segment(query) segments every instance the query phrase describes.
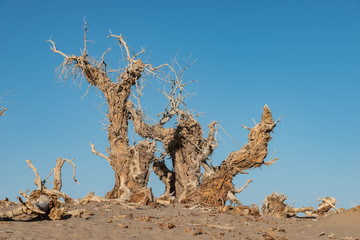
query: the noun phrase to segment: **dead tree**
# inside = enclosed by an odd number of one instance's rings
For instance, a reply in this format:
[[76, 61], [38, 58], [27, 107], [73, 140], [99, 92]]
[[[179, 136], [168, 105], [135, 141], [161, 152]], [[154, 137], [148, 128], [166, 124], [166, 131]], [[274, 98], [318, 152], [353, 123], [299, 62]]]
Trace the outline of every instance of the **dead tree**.
[[[31, 192], [29, 197], [26, 192], [20, 192], [20, 194], [28, 200], [35, 200], [42, 195], [46, 195], [49, 197], [54, 197], [55, 202], [59, 197], [63, 198], [66, 203], [73, 203], [73, 199], [66, 194], [61, 192], [62, 184], [62, 180], [61, 176], [62, 168], [65, 162], [67, 162], [72, 165], [73, 169], [73, 181], [79, 184], [75, 177], [75, 170], [76, 166], [73, 162], [73, 160], [66, 159], [59, 157], [56, 161], [56, 166], [53, 168], [48, 176], [42, 180], [38, 172], [36, 167], [34, 166], [30, 160], [26, 160], [29, 166], [33, 171], [35, 175], [34, 184], [39, 188]], [[48, 182], [47, 179], [53, 174], [53, 189], [48, 189], [44, 184]]]
[[[86, 44], [87, 27], [85, 22], [84, 47], [80, 56], [65, 54], [57, 49], [53, 40], [48, 40], [52, 45], [52, 51], [63, 56], [64, 60], [60, 67], [62, 75], [65, 80], [72, 76], [76, 80], [79, 74], [84, 77], [89, 85], [99, 90], [106, 99], [108, 107], [108, 112], [107, 116], [109, 121], [108, 130], [108, 138], [110, 147], [107, 151], [109, 156], [99, 153], [91, 143], [91, 151], [107, 160], [115, 172], [115, 187], [105, 196], [108, 198], [120, 198], [127, 201], [138, 202], [151, 198], [151, 189], [147, 188], [150, 166], [154, 158], [154, 153], [156, 148], [156, 144], [148, 139], [141, 141], [134, 145], [130, 146], [128, 138], [129, 116], [129, 111], [127, 105], [133, 87], [138, 83], [139, 79], [148, 73], [151, 74], [162, 66], [154, 68], [149, 64], [144, 63], [139, 57], [146, 50], [131, 54], [131, 50], [124, 39], [121, 35], [114, 35], [110, 33], [109, 37], [117, 40], [120, 47], [125, 53], [125, 59], [126, 64], [125, 68], [114, 70], [109, 69], [104, 60], [105, 55], [110, 49], [104, 52], [100, 60], [96, 61], [88, 55]], [[117, 79], [111, 79], [110, 74], [118, 71], [119, 74]]]
[[285, 203], [287, 197], [283, 194], [276, 193], [272, 193], [271, 195], [266, 196], [263, 202], [262, 210], [261, 211], [263, 215], [270, 215], [278, 217], [292, 217], [297, 216], [298, 213], [303, 213], [309, 217], [317, 217], [326, 215], [331, 213], [330, 211], [332, 208], [335, 209], [336, 213], [340, 213], [343, 209], [339, 209], [334, 205], [338, 203], [335, 198], [331, 197], [322, 198], [317, 201], [321, 201], [321, 202], [316, 210], [312, 207], [308, 207], [296, 208], [292, 206]]
[[[247, 170], [265, 165], [270, 165], [278, 159], [276, 158], [267, 162], [263, 161], [267, 155], [267, 145], [271, 138], [270, 134], [278, 121], [274, 121], [269, 108], [265, 104], [261, 122], [250, 128], [249, 141], [240, 151], [233, 152], [217, 167], [212, 166], [209, 158], [217, 146], [215, 134], [217, 130], [217, 122], [210, 123], [207, 137], [204, 133], [201, 124], [196, 120], [196, 116], [187, 107], [185, 103], [186, 93], [185, 88], [188, 83], [183, 82], [184, 71], [192, 64], [188, 64], [183, 68], [175, 61], [172, 65], [166, 64], [156, 68], [143, 62], [139, 57], [145, 50], [131, 54], [130, 49], [122, 36], [110, 34], [110, 38], [115, 38], [125, 55], [126, 68], [114, 70], [109, 69], [104, 60], [105, 54], [111, 50], [105, 51], [100, 60], [96, 61], [87, 54], [86, 41], [87, 28], [85, 23], [84, 47], [80, 56], [65, 54], [57, 49], [54, 42], [50, 40], [52, 51], [63, 56], [64, 60], [60, 67], [62, 75], [65, 80], [70, 77], [77, 79], [79, 74], [84, 76], [89, 85], [99, 89], [107, 101], [109, 122], [108, 131], [108, 138], [110, 147], [107, 151], [109, 156], [99, 153], [91, 143], [91, 151], [107, 160], [115, 172], [115, 186], [105, 197], [110, 198], [117, 198], [134, 202], [145, 202], [151, 197], [151, 192], [147, 187], [150, 165], [166, 186], [165, 198], [172, 196], [181, 202], [195, 201], [199, 203], [211, 205], [222, 205], [228, 200], [236, 202], [234, 194], [243, 190], [236, 189], [232, 182], [233, 177]], [[152, 74], [170, 84], [168, 89], [160, 90], [170, 102], [157, 123], [152, 124], [145, 120], [145, 114], [141, 108], [140, 99], [142, 78], [147, 74]], [[144, 139], [130, 147], [128, 138], [129, 122], [131, 120], [136, 133]], [[155, 157], [156, 142], [161, 142], [164, 148], [163, 154], [159, 157]], [[170, 71], [165, 77], [159, 76], [159, 69], [166, 65]], [[164, 159], [168, 156], [172, 159], [172, 170], [167, 167]], [[118, 72], [120, 76], [115, 80], [111, 80], [109, 73]], [[137, 104], [131, 101], [131, 94], [136, 95]], [[167, 127], [169, 122], [175, 120], [175, 127]], [[205, 169], [202, 176], [201, 168]]]
[[[214, 135], [216, 131], [217, 122], [214, 122], [209, 125], [209, 132], [207, 137], [204, 137], [202, 128], [199, 122], [195, 119], [196, 115], [193, 114], [191, 110], [188, 110], [184, 101], [187, 95], [185, 89], [186, 85], [191, 82], [183, 83], [183, 77], [184, 71], [192, 65], [188, 62], [182, 69], [175, 59], [170, 66], [170, 71], [165, 77], [166, 81], [169, 85], [168, 89], [160, 90], [166, 97], [169, 102], [164, 112], [160, 114], [160, 118], [157, 124], [149, 124], [144, 119], [144, 114], [140, 108], [136, 109], [132, 103], [128, 101], [127, 108], [131, 115], [136, 133], [145, 138], [149, 138], [162, 143], [165, 151], [161, 158], [156, 161], [153, 166], [153, 170], [166, 185], [166, 192], [165, 197], [172, 195], [179, 201], [189, 198], [187, 194], [195, 191], [200, 186], [201, 166], [207, 169], [211, 168], [207, 160], [217, 145], [216, 139]], [[171, 156], [173, 170], [169, 170], [164, 161], [164, 156]], [[172, 118], [176, 118], [175, 127], [164, 127]]]
[[[46, 178], [42, 180], [36, 168], [30, 160], [26, 160], [29, 166], [33, 171], [35, 175], [34, 183], [38, 188], [30, 193], [28, 196], [27, 191], [24, 192], [20, 191], [20, 195], [26, 199], [25, 203], [20, 197], [17, 198], [21, 205], [21, 207], [5, 212], [0, 212], [0, 218], [9, 218], [11, 219], [17, 216], [25, 214], [30, 215], [36, 215], [42, 217], [48, 217], [53, 220], [57, 220], [61, 219], [66, 215], [73, 215], [72, 212], [67, 212], [62, 206], [61, 208], [62, 203], [58, 198], [63, 198], [66, 204], [73, 204], [74, 200], [65, 193], [60, 192], [62, 184], [61, 173], [62, 168], [65, 162], [67, 162], [73, 166], [73, 178], [76, 183], [78, 183], [75, 177], [75, 165], [72, 160], [58, 158], [56, 162], [56, 166]], [[54, 178], [53, 185], [53, 189], [48, 189], [45, 185], [46, 181], [52, 174]]]
[[[162, 142], [166, 154], [170, 156], [172, 161], [173, 171], [169, 170], [166, 166], [163, 160], [158, 161], [153, 165], [154, 171], [167, 186], [167, 193], [170, 191], [175, 197], [180, 202], [196, 201], [202, 204], [215, 205], [222, 205], [228, 200], [239, 203], [234, 194], [241, 192], [243, 189], [236, 189], [233, 185], [232, 180], [235, 175], [242, 173], [247, 173], [243, 171], [265, 165], [270, 165], [279, 159], [275, 158], [267, 162], [264, 161], [268, 153], [267, 149], [268, 143], [271, 139], [270, 134], [275, 127], [278, 121], [274, 121], [270, 110], [266, 104], [264, 108], [261, 121], [252, 128], [244, 127], [250, 130], [249, 137], [249, 143], [242, 147], [241, 150], [230, 153], [229, 157], [223, 161], [221, 165], [214, 168], [209, 160], [209, 157], [217, 146], [217, 141], [215, 135], [217, 128], [217, 122], [213, 122], [208, 126], [209, 130], [207, 137], [203, 137], [204, 134], [200, 124], [184, 102], [186, 97], [185, 90], [185, 86], [189, 83], [183, 83], [183, 74], [190, 64], [179, 70], [178, 64], [176, 61], [171, 67], [171, 73], [167, 80], [170, 84], [170, 91], [160, 90], [168, 99], [169, 103], [157, 124], [149, 124], [145, 122], [141, 108], [136, 110], [129, 100], [128, 103], [128, 109], [131, 114], [135, 130], [140, 136]], [[175, 127], [169, 128], [163, 127], [172, 117], [176, 117], [176, 122]], [[201, 178], [200, 167], [204, 167], [204, 173]], [[245, 187], [253, 180], [249, 180]]]
[[[33, 171], [35, 175], [34, 183], [39, 189], [34, 190], [29, 194], [27, 194], [29, 190], [24, 192], [20, 191], [20, 195], [26, 199], [25, 203], [18, 195], [17, 199], [21, 206], [11, 210], [3, 212], [0, 212], [0, 219], [11, 219], [15, 220], [16, 217], [24, 215], [41, 217], [46, 219], [57, 220], [63, 219], [65, 216], [69, 216], [87, 218], [85, 215], [92, 215], [94, 214], [85, 209], [79, 209], [71, 211], [67, 211], [64, 207], [64, 203], [60, 201], [60, 198], [64, 198], [65, 204], [75, 204], [76, 202], [70, 197], [67, 194], [60, 192], [62, 185], [62, 181], [61, 174], [64, 163], [67, 162], [73, 166], [73, 178], [76, 183], [78, 183], [75, 177], [75, 170], [76, 166], [73, 162], [73, 160], [65, 159], [60, 157], [56, 161], [56, 165], [45, 179], [42, 180], [36, 168], [30, 160], [25, 160]], [[48, 189], [44, 184], [49, 182], [46, 180], [53, 174], [53, 189]], [[8, 204], [9, 200], [5, 199], [4, 201], [0, 201]], [[86, 198], [92, 200], [89, 196]]]
[[[148, 125], [136, 118], [137, 114], [132, 112], [135, 128], [140, 135], [152, 138], [162, 142], [166, 151], [168, 152], [172, 160], [174, 171], [168, 169], [163, 161], [154, 163], [155, 172], [165, 183], [167, 174], [172, 174], [174, 177], [171, 187], [175, 193], [175, 197], [182, 202], [186, 202], [195, 200], [199, 203], [214, 206], [222, 205], [228, 200], [236, 202], [235, 194], [240, 192], [244, 189], [236, 189], [232, 182], [233, 178], [238, 174], [246, 174], [245, 170], [259, 167], [263, 165], [269, 166], [279, 159], [275, 158], [267, 162], [264, 161], [268, 153], [267, 149], [268, 143], [271, 139], [270, 134], [276, 125], [269, 108], [265, 105], [261, 121], [250, 129], [249, 138], [249, 142], [238, 151], [232, 152], [218, 167], [214, 167], [209, 161], [209, 157], [217, 146], [214, 134], [216, 130], [216, 121], [209, 125], [209, 131], [208, 135], [205, 139], [200, 125], [191, 115], [182, 115], [175, 128], [162, 128], [161, 123], [157, 125]], [[200, 182], [200, 167], [205, 168]]]
[[214, 205], [221, 205], [228, 200], [232, 200], [234, 194], [239, 192], [243, 189], [236, 189], [231, 180], [238, 174], [247, 174], [246, 170], [260, 167], [263, 165], [270, 166], [279, 159], [277, 158], [271, 159], [267, 162], [265, 162], [268, 152], [268, 143], [271, 139], [270, 134], [280, 120], [274, 121], [270, 110], [267, 105], [264, 105], [261, 121], [252, 128], [244, 127], [250, 131], [248, 135], [248, 143], [246, 144], [238, 151], [231, 152], [229, 155], [218, 167], [212, 168], [206, 173], [206, 169], [199, 189], [194, 196], [198, 196], [198, 201], [205, 204]]

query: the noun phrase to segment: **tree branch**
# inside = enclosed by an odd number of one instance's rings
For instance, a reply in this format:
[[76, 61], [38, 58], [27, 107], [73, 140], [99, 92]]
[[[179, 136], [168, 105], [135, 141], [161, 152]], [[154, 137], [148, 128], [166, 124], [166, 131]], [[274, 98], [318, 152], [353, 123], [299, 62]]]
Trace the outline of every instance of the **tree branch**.
[[58, 50], [57, 49], [54, 42], [51, 40], [51, 36], [49, 40], [46, 40], [52, 44], [51, 51], [52, 49], [52, 51], [61, 55], [65, 58], [69, 58], [69, 56]]
[[228, 157], [220, 166], [220, 168], [226, 169], [231, 172], [234, 176], [239, 173], [244, 173], [244, 170], [259, 167], [264, 164], [268, 166], [271, 165], [279, 159], [277, 158], [271, 159], [267, 162], [264, 161], [268, 153], [267, 147], [268, 143], [271, 139], [270, 134], [272, 132], [276, 125], [274, 121], [270, 110], [266, 104], [263, 109], [262, 117], [260, 122], [256, 124], [253, 128], [247, 128], [251, 131], [248, 136], [248, 143], [243, 146], [240, 151], [231, 152]]
[[6, 111], [8, 110], [5, 108], [1, 109], [3, 108], [0, 108], [0, 116], [6, 115], [3, 113]]
[[43, 184], [41, 180], [41, 178], [37, 170], [32, 163], [31, 160], [26, 160], [27, 164], [28, 162], [29, 168], [31, 168], [33, 170], [36, 177], [34, 180], [35, 185], [38, 186], [38, 190], [42, 190], [43, 188]]
[[238, 193], [242, 192], [249, 184], [250, 183], [254, 181], [252, 179], [248, 179], [247, 181], [242, 188], [237, 187], [237, 188], [232, 191], [232, 192], [237, 194]]
[[91, 142], [90, 144], [91, 148], [91, 152], [105, 159], [109, 162], [110, 165], [112, 165], [112, 160], [108, 157], [101, 153], [95, 150], [95, 148], [93, 144]]
[[147, 124], [143, 119], [142, 115], [140, 111], [136, 111], [131, 100], [128, 100], [126, 105], [127, 109], [131, 116], [131, 120], [133, 121], [134, 128], [136, 133], [145, 138], [150, 138], [161, 142], [166, 144], [169, 140], [175, 131], [175, 129], [171, 128], [164, 128], [163, 129], [162, 124], [152, 125]]

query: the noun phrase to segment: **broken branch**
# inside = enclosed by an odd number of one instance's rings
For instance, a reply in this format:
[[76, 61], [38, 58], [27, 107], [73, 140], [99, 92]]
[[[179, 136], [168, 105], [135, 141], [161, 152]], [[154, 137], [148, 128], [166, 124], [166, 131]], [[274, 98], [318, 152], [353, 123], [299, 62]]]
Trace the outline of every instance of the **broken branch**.
[[108, 157], [101, 153], [95, 150], [95, 148], [93, 144], [91, 142], [90, 144], [91, 148], [91, 152], [105, 159], [109, 162], [110, 166], [112, 164], [112, 160]]

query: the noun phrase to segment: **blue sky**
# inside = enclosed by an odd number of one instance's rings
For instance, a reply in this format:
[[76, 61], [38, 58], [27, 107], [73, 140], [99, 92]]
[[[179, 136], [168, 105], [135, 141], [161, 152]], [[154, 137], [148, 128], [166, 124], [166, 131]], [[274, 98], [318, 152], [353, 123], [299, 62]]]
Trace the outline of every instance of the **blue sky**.
[[[114, 49], [107, 59], [115, 67], [121, 60], [114, 40], [106, 38], [110, 30], [115, 34], [123, 34], [132, 48], [136, 50], [146, 47], [154, 66], [168, 61], [179, 51], [185, 59], [190, 55], [197, 61], [185, 75], [188, 80], [198, 80], [188, 89], [195, 94], [187, 102], [196, 112], [204, 112], [199, 120], [204, 126], [216, 119], [238, 144], [236, 144], [222, 131], [220, 145], [211, 160], [217, 165], [232, 151], [238, 150], [247, 140], [247, 131], [240, 125], [253, 126], [252, 118], [259, 120], [262, 106], [269, 104], [275, 118], [286, 115], [276, 128], [269, 149], [270, 155], [275, 151], [280, 160], [272, 166], [253, 170], [236, 178], [234, 184], [243, 185], [249, 177], [255, 181], [238, 197], [244, 204], [259, 203], [271, 192], [278, 191], [288, 196], [288, 203], [293, 203], [297, 206], [315, 206], [317, 197], [334, 196], [345, 209], [360, 203], [360, 193], [357, 186], [360, 180], [359, 170], [360, 116], [360, 1], [127, 1], [40, 1], [0, 0], [0, 88], [1, 104], [9, 109], [5, 117], [0, 118], [0, 198], [9, 197], [14, 200], [19, 190], [34, 189], [32, 172], [24, 161], [29, 158], [45, 178], [54, 165], [57, 157], [76, 158], [79, 186], [71, 181], [71, 166], [63, 168], [63, 191], [74, 197], [81, 197], [91, 191], [102, 196], [114, 186], [113, 171], [106, 161], [90, 152], [89, 142], [94, 143], [97, 149], [104, 152], [107, 145], [107, 134], [104, 128], [106, 108], [100, 106], [105, 102], [97, 91], [91, 90], [85, 98], [81, 99], [86, 91], [85, 85], [80, 89], [70, 82], [59, 84], [55, 69], [61, 64], [61, 57], [52, 53], [46, 40], [51, 36], [59, 49], [70, 54], [79, 54], [83, 41], [83, 19], [85, 15], [88, 23], [89, 54], [98, 57], [110, 46]], [[153, 82], [146, 88], [143, 105], [149, 115], [154, 116], [166, 105], [166, 99], [157, 92], [158, 83]], [[152, 175], [150, 183], [156, 195], [161, 194], [164, 186]]]

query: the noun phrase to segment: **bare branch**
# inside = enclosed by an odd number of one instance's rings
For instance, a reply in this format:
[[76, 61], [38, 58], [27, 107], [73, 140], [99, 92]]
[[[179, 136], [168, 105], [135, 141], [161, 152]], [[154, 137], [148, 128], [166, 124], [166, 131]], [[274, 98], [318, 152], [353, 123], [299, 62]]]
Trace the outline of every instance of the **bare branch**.
[[0, 116], [6, 115], [3, 113], [6, 111], [8, 110], [5, 108], [1, 109], [3, 108], [0, 108]]
[[267, 162], [264, 162], [265, 165], [268, 166], [272, 165], [273, 163], [279, 160], [279, 158], [274, 158], [274, 159]]
[[274, 121], [269, 107], [266, 104], [263, 109], [263, 113], [260, 122], [253, 127], [248, 135], [248, 143], [246, 144], [238, 151], [231, 152], [226, 160], [224, 160], [220, 167], [232, 172], [234, 176], [239, 173], [244, 173], [244, 170], [259, 167], [261, 167], [263, 164], [268, 166], [272, 164], [278, 160], [278, 158], [274, 158], [267, 162], [263, 162], [268, 153], [267, 148], [268, 143], [271, 139], [270, 134], [275, 127]]
[[111, 33], [111, 32], [110, 30], [110, 35], [108, 37], [116, 38], [119, 42], [120, 47], [121, 46], [124, 46], [126, 53], [126, 58], [129, 62], [133, 62], [131, 61], [135, 59], [132, 59], [131, 57], [129, 48], [127, 44], [124, 40], [122, 36], [120, 35], [115, 35]]
[[242, 127], [251, 131], [251, 128], [250, 128], [246, 126], [242, 125]]
[[46, 40], [52, 44], [51, 50], [56, 53], [60, 54], [61, 55], [65, 58], [69, 58], [69, 56], [58, 50], [57, 49], [54, 42], [51, 40], [51, 38], [48, 40]]
[[284, 115], [282, 116], [275, 121], [274, 123], [275, 125], [279, 122], [281, 122], [281, 119], [287, 115]]
[[66, 161], [73, 166], [73, 178], [74, 182], [75, 182], [80, 185], [80, 184], [75, 177], [76, 172], [75, 168], [76, 170], [76, 165], [72, 162], [76, 159], [68, 160], [70, 159], [64, 159], [62, 160]]
[[84, 47], [83, 54], [86, 54], [87, 44], [87, 23], [85, 19], [85, 16], [84, 18]]
[[243, 191], [249, 184], [250, 183], [254, 181], [252, 179], [248, 179], [247, 181], [242, 188], [237, 187], [234, 191], [231, 192], [235, 193], [239, 193]]
[[112, 164], [112, 160], [108, 157], [101, 153], [95, 150], [95, 148], [93, 144], [91, 142], [90, 144], [91, 148], [91, 152], [105, 159], [109, 162], [110, 166]]
[[272, 156], [271, 156], [269, 161], [267, 162], [264, 161], [264, 163], [266, 166], [270, 166], [271, 165], [275, 162], [279, 160], [280, 159], [276, 157], [274, 158], [273, 159], [275, 152], [275, 150]]
[[38, 186], [38, 190], [42, 190], [43, 186], [40, 175], [39, 174], [37, 170], [32, 163], [31, 160], [26, 160], [26, 161], [31, 169], [33, 170], [36, 177], [34, 180], [35, 185]]
[[110, 48], [108, 48], [107, 51], [105, 51], [102, 55], [101, 60], [98, 65], [98, 69], [99, 67], [100, 69], [101, 65], [105, 64], [106, 67], [105, 61], [104, 63], [104, 58], [107, 53], [112, 49]]

